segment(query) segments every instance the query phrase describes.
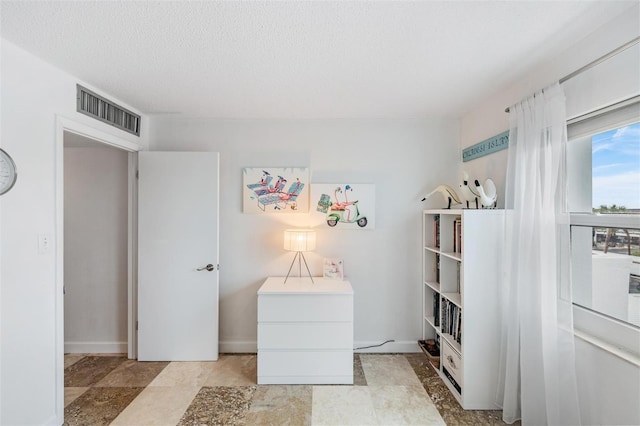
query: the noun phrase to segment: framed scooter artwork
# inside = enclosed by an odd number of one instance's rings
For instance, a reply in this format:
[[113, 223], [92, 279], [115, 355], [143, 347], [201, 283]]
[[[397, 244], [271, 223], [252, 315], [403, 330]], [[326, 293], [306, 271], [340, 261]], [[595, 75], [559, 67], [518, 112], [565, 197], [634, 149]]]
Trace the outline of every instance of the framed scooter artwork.
[[334, 229], [353, 229], [370, 230], [375, 228], [375, 184], [352, 184], [348, 183], [326, 184], [312, 184], [311, 186], [311, 211], [314, 224]]

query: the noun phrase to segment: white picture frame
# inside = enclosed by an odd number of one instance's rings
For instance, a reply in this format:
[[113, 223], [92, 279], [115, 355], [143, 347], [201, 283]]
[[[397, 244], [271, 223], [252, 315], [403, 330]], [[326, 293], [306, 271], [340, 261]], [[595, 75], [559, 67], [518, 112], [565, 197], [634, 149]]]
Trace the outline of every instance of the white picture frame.
[[331, 229], [371, 230], [375, 229], [375, 184], [323, 183], [311, 183], [311, 218], [315, 226]]
[[255, 168], [243, 168], [243, 213], [253, 214], [309, 213], [309, 169], [305, 167], [287, 167], [283, 168], [267, 167], [257, 167]]
[[340, 280], [340, 281], [344, 279], [344, 265], [342, 259], [330, 258], [323, 258], [323, 278], [327, 279], [336, 280]]

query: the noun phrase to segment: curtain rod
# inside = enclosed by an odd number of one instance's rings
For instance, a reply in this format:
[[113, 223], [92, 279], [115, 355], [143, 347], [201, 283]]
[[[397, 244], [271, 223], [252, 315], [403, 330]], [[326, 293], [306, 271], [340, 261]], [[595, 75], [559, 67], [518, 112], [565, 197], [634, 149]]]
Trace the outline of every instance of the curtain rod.
[[[563, 77], [559, 81], [559, 85], [586, 71], [605, 61], [631, 47], [639, 43], [640, 43], [640, 36], [639, 36], [626, 43], [610, 52], [602, 56], [591, 62], [571, 73]], [[506, 114], [510, 112], [510, 106], [505, 109]]]

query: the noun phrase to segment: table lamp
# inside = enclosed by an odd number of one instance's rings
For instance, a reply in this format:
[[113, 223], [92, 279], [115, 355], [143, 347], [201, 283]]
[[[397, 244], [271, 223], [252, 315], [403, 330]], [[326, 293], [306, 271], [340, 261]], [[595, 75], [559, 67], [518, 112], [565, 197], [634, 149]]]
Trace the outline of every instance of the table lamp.
[[303, 252], [307, 251], [311, 251], [315, 249], [316, 241], [316, 232], [311, 229], [289, 229], [284, 231], [284, 249], [290, 251], [295, 251], [296, 253], [288, 272], [284, 282], [286, 282], [297, 257], [299, 266], [299, 275], [301, 278], [301, 261], [303, 260], [309, 274], [310, 280], [314, 283], [305, 258]]

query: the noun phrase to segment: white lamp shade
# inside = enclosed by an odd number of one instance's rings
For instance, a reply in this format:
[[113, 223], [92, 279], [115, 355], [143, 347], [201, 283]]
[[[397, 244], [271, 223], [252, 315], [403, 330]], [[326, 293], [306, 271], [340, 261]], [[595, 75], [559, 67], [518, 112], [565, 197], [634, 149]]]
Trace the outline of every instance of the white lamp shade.
[[316, 232], [311, 229], [290, 229], [284, 231], [284, 249], [286, 250], [299, 252], [310, 251], [314, 250], [316, 245]]

